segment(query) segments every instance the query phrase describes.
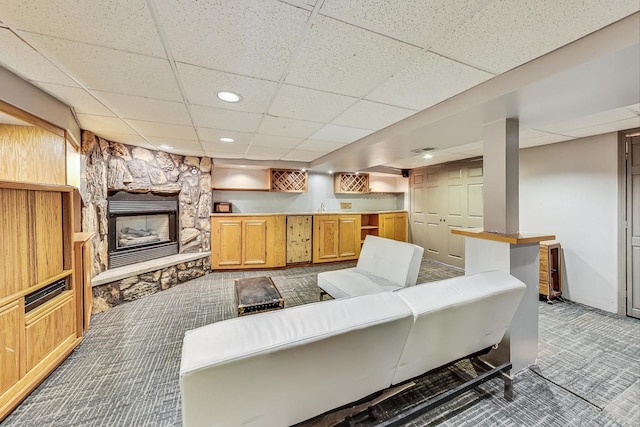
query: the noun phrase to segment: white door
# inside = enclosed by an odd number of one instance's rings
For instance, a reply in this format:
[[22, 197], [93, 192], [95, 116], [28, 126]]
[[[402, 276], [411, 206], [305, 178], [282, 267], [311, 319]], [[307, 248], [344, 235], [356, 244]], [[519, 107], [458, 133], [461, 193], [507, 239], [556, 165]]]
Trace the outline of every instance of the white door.
[[426, 221], [424, 191], [425, 184], [426, 184], [424, 172], [420, 171], [418, 172], [412, 172], [410, 176], [410, 184], [409, 188], [410, 194], [410, 241], [413, 243], [422, 247], [426, 247]]
[[640, 319], [640, 136], [630, 138], [629, 145], [627, 163], [627, 222], [628, 226], [627, 235], [627, 315]]
[[482, 162], [474, 161], [445, 166], [427, 168], [414, 172], [415, 175], [420, 174], [423, 178], [423, 184], [419, 186], [412, 186], [411, 199], [412, 207], [415, 200], [420, 199], [424, 211], [420, 216], [420, 227], [416, 223], [417, 215], [412, 214], [412, 231], [413, 241], [425, 248], [425, 257], [463, 268], [464, 264], [464, 240], [462, 236], [452, 234], [451, 230], [455, 228], [474, 228], [483, 226], [483, 175]]

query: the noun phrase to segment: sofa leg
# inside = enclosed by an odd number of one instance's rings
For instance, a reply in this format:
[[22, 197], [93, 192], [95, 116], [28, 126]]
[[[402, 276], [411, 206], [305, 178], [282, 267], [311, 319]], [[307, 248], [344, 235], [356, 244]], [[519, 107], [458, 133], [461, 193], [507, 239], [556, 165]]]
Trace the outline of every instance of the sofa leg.
[[320, 295], [319, 300], [322, 301], [323, 301], [323, 299], [324, 295], [328, 295], [329, 294], [325, 291], [321, 289], [320, 291]]
[[513, 381], [511, 377], [507, 374], [503, 372], [502, 376], [504, 383], [504, 397], [507, 401], [512, 402], [513, 400]]

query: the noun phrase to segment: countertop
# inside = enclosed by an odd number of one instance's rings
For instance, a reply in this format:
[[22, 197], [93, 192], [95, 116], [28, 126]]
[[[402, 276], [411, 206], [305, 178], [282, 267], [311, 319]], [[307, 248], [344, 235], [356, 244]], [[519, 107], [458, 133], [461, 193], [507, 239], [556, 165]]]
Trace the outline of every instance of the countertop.
[[240, 216], [291, 216], [322, 215], [338, 215], [342, 214], [351, 215], [376, 214], [399, 213], [408, 213], [404, 210], [372, 211], [348, 211], [345, 210], [341, 211], [334, 211], [312, 212], [288, 212], [266, 213], [233, 213], [212, 213], [211, 217]]

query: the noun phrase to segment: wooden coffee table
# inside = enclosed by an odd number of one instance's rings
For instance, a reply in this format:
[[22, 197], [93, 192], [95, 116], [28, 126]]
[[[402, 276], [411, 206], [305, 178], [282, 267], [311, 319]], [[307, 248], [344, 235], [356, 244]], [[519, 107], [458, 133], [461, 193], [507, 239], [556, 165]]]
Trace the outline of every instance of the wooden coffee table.
[[235, 279], [235, 291], [238, 308], [238, 316], [260, 312], [280, 309], [284, 308], [284, 300], [276, 287], [270, 277], [258, 277], [254, 278]]

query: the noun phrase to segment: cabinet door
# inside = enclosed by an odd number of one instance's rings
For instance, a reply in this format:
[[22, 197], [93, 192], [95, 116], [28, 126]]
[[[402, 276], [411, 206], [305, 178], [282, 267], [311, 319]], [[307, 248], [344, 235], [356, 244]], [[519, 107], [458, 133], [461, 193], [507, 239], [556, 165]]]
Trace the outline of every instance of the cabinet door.
[[24, 309], [21, 303], [22, 299], [0, 308], [0, 395], [16, 383], [24, 374], [24, 370], [20, 365], [20, 355], [24, 353], [23, 349], [24, 325]]
[[218, 219], [213, 221], [212, 236], [215, 240], [212, 246], [212, 267], [216, 268], [220, 266], [241, 266], [242, 262], [242, 220], [220, 220]]
[[243, 227], [243, 255], [242, 260], [244, 265], [248, 265], [267, 264], [267, 219], [255, 219], [253, 220], [246, 220], [242, 221]]
[[36, 191], [34, 194], [34, 212], [36, 213], [34, 217], [35, 228], [34, 232], [35, 236], [36, 269], [37, 275], [36, 282], [42, 282], [62, 272], [63, 270], [63, 238], [62, 195], [57, 192]]
[[393, 214], [379, 214], [380, 232], [380, 237], [391, 239], [395, 239], [395, 218]]
[[2, 248], [2, 258], [0, 262], [0, 299], [28, 288], [35, 279], [34, 266], [32, 262], [33, 258], [29, 251], [29, 244], [31, 240], [31, 227], [28, 215], [29, 210], [29, 203], [28, 192], [24, 190], [0, 189], [0, 248]]
[[394, 239], [399, 241], [406, 242], [408, 241], [408, 218], [406, 213], [400, 213], [394, 215]]
[[338, 257], [346, 259], [354, 259], [359, 256], [360, 244], [360, 216], [340, 216], [338, 220], [339, 229], [338, 233], [339, 233]]
[[338, 259], [339, 255], [339, 225], [338, 218], [334, 216], [322, 215], [314, 216], [314, 262], [319, 262], [334, 261]]

